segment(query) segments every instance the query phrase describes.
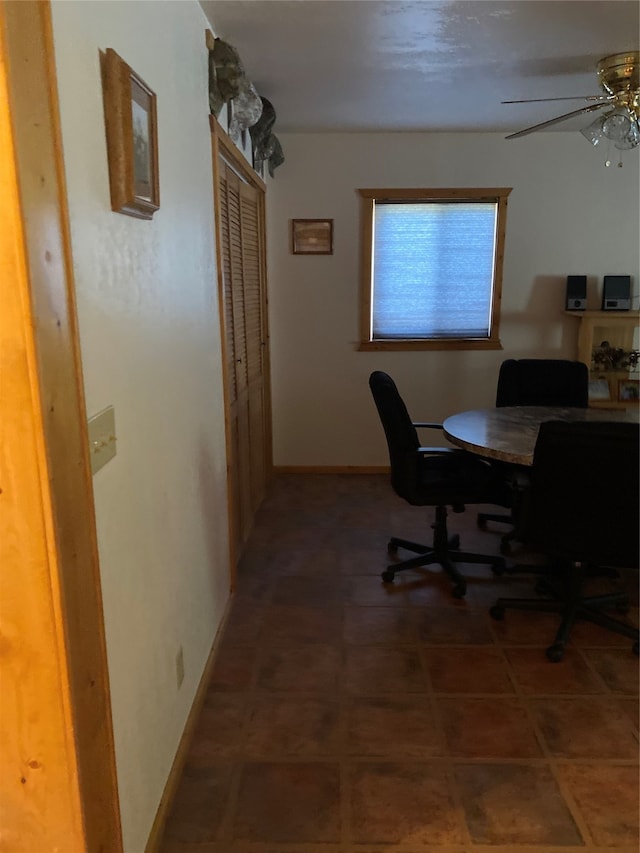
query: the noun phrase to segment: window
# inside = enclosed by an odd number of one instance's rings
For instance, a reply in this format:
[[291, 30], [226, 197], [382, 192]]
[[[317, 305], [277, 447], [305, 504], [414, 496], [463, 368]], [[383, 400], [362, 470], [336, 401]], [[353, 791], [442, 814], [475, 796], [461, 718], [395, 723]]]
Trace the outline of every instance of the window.
[[499, 349], [499, 312], [508, 188], [475, 189], [361, 189], [362, 207], [362, 324], [360, 349]]

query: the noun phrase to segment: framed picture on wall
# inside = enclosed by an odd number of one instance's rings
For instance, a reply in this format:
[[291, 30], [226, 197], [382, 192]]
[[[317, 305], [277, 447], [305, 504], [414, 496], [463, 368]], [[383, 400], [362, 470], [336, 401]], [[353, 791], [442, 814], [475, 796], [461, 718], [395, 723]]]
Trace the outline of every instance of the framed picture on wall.
[[114, 50], [110, 48], [100, 54], [111, 202], [111, 210], [142, 219], [151, 219], [154, 213], [160, 206], [159, 189], [156, 95]]
[[596, 401], [598, 400], [603, 401], [610, 400], [610, 389], [608, 379], [601, 377], [593, 379], [589, 380], [588, 395], [589, 400]]
[[292, 254], [333, 254], [333, 219], [293, 219], [292, 224]]
[[637, 402], [640, 398], [640, 379], [618, 379], [618, 400], [621, 402]]

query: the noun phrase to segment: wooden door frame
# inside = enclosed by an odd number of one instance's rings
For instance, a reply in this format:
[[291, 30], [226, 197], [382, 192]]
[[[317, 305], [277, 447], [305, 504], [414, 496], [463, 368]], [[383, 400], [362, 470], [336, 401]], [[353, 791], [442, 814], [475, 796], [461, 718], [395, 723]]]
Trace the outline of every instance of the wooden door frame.
[[237, 564], [235, 518], [235, 489], [231, 469], [231, 449], [233, 444], [230, 417], [230, 379], [227, 373], [227, 339], [224, 320], [224, 293], [220, 203], [219, 185], [220, 181], [219, 158], [223, 157], [244, 180], [258, 191], [259, 203], [259, 215], [262, 231], [260, 237], [264, 250], [261, 254], [261, 278], [264, 283], [263, 319], [266, 341], [264, 352], [264, 369], [267, 380], [265, 391], [265, 425], [266, 429], [265, 474], [267, 483], [273, 475], [269, 340], [266, 251], [266, 218], [265, 203], [266, 185], [247, 161], [213, 115], [209, 115], [212, 138], [212, 156], [216, 254], [223, 377], [227, 466], [227, 480], [231, 590], [235, 588]]
[[[93, 496], [81, 360], [79, 344], [50, 4], [49, 0], [0, 1], [0, 81], [9, 95], [0, 119], [7, 144], [1, 153], [3, 185], [13, 190], [0, 201], [0, 214], [8, 229], [0, 246], [2, 267], [13, 275], [1, 283], [13, 312], [11, 326], [0, 327], [19, 354], [6, 367], [2, 404], [13, 420], [20, 412], [34, 439], [8, 458], [5, 491], [11, 532], [27, 529], [34, 537], [6, 544], [5, 578], [17, 590], [28, 590], [30, 605], [38, 610], [29, 623], [21, 612], [20, 594], [6, 604], [6, 612], [19, 637], [21, 628], [30, 631], [11, 649], [13, 673], [4, 685], [0, 702], [22, 702], [20, 721], [6, 736], [12, 766], [4, 766], [2, 783], [16, 807], [3, 816], [3, 833], [15, 832], [20, 842], [15, 851], [66, 849], [122, 853], [122, 843]], [[26, 666], [57, 686], [54, 695], [21, 687], [15, 672]], [[64, 811], [57, 812], [56, 788], [63, 783], [67, 793]], [[31, 560], [37, 546], [44, 556], [37, 567]], [[34, 619], [51, 630], [33, 631]], [[31, 487], [30, 500], [23, 498], [27, 485]], [[17, 442], [17, 428], [7, 436]]]

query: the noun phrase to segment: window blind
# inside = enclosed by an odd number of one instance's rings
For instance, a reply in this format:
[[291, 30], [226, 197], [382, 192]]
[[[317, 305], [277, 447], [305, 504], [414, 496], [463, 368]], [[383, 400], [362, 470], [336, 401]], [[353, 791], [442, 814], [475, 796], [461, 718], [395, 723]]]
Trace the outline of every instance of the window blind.
[[374, 209], [373, 250], [372, 340], [442, 338], [488, 338], [490, 334], [498, 202], [448, 201], [407, 202], [376, 202]]

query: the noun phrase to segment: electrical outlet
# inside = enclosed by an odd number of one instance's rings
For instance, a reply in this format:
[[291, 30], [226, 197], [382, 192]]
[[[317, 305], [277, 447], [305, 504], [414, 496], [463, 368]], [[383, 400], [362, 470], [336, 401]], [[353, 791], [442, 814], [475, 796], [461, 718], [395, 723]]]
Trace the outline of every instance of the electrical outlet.
[[184, 677], [184, 659], [183, 650], [182, 646], [180, 646], [176, 655], [176, 670], [177, 688], [179, 689], [183, 683]]
[[90, 446], [90, 456], [91, 468], [93, 475], [111, 459], [116, 455], [116, 438], [115, 415], [113, 406], [108, 406], [88, 420], [88, 434]]

